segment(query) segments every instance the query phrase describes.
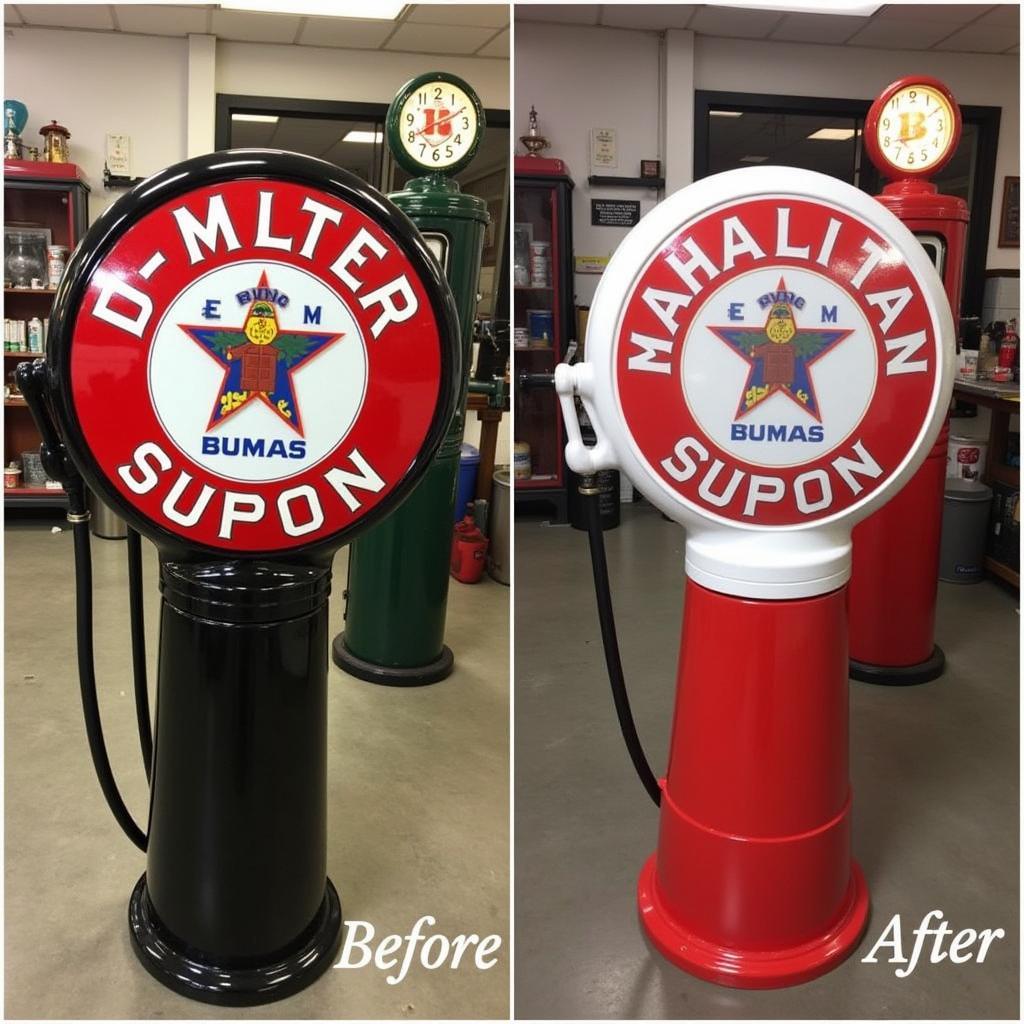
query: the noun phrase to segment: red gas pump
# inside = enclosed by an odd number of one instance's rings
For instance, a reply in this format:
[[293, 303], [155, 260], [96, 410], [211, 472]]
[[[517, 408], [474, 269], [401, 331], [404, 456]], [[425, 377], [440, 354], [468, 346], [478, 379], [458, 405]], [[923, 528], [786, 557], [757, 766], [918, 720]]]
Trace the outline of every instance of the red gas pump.
[[[851, 570], [851, 528], [895, 495], [917, 472], [940, 432], [953, 388], [952, 322], [941, 281], [911, 232], [871, 197], [831, 177], [793, 168], [761, 167], [715, 174], [661, 202], [622, 242], [601, 279], [588, 322], [585, 363], [557, 366], [555, 378], [569, 438], [566, 462], [585, 479], [604, 469], [622, 470], [664, 514], [686, 526], [686, 592], [670, 757], [664, 780], [650, 770], [632, 722], [619, 662], [599, 521], [589, 480], [579, 490], [590, 497], [590, 534], [604, 645], [619, 719], [633, 764], [660, 811], [659, 846], [640, 871], [637, 893], [641, 923], [652, 943], [670, 962], [701, 978], [734, 987], [764, 988], [795, 984], [829, 971], [855, 948], [868, 921], [868, 886], [852, 857], [848, 741], [846, 586]], [[581, 399], [595, 431], [596, 444], [583, 444], [574, 399]]]
[[[849, 589], [850, 675], [857, 680], [903, 686], [930, 681], [943, 674], [944, 653], [933, 643], [943, 502], [949, 429], [948, 418], [921, 468], [895, 499], [854, 529], [853, 571]], [[929, 179], [945, 166], [956, 150], [961, 134], [961, 112], [950, 90], [935, 78], [913, 76], [900, 79], [884, 90], [871, 107], [864, 128], [866, 153], [881, 173], [891, 179], [877, 199], [912, 231], [928, 254], [942, 278], [955, 323], [959, 313], [969, 209], [964, 199], [940, 194]]]

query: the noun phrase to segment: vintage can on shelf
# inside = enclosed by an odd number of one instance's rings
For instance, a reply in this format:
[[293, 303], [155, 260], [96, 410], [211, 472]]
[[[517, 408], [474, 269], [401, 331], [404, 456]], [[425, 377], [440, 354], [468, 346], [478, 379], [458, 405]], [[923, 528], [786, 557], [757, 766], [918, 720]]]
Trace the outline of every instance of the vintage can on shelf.
[[47, 247], [47, 264], [48, 284], [50, 288], [55, 288], [59, 285], [64, 273], [66, 264], [67, 246], [51, 245]]
[[43, 353], [43, 322], [39, 317], [34, 317], [28, 321], [27, 328], [27, 349], [30, 353], [39, 354]]
[[980, 481], [984, 472], [987, 444], [986, 440], [962, 436], [951, 436], [949, 440], [947, 459], [947, 478], [972, 480]]
[[532, 477], [531, 447], [527, 442], [516, 442], [513, 447], [513, 466], [515, 479], [528, 479]]

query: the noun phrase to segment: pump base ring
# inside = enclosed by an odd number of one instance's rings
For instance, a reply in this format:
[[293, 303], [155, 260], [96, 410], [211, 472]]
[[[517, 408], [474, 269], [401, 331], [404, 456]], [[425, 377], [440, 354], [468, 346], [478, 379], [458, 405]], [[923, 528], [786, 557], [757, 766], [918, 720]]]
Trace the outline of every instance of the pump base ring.
[[331, 881], [327, 878], [324, 899], [310, 926], [285, 950], [254, 963], [251, 958], [239, 964], [216, 962], [169, 934], [157, 917], [146, 888], [146, 877], [144, 873], [133, 890], [129, 904], [129, 926], [132, 949], [146, 970], [162, 984], [181, 995], [205, 1003], [226, 1006], [250, 1006], [266, 1004], [292, 995], [311, 984], [333, 963], [341, 942], [342, 916], [339, 897]]
[[424, 666], [406, 667], [390, 667], [363, 660], [349, 650], [344, 641], [345, 633], [340, 633], [334, 640], [332, 646], [333, 662], [342, 670], [359, 679], [380, 685], [401, 687], [421, 686], [438, 682], [448, 677], [454, 669], [454, 655], [448, 646], [444, 645], [438, 658]]
[[876, 665], [851, 659], [849, 665], [849, 678], [878, 685], [901, 686], [919, 685], [939, 678], [943, 673], [945, 665], [945, 654], [939, 646], [935, 645], [929, 658], [920, 663], [907, 666], [886, 666]]
[[656, 878], [656, 855], [651, 855], [641, 871], [638, 882], [638, 903], [641, 923], [647, 935], [659, 953], [676, 966], [698, 978], [731, 988], [756, 989], [779, 988], [803, 983], [824, 974], [839, 965], [857, 946], [867, 926], [869, 913], [869, 895], [861, 870], [855, 862], [851, 862], [851, 878], [845, 902], [836, 922], [821, 936], [797, 947], [774, 950], [746, 950], [722, 946], [695, 935], [670, 916], [659, 897]]

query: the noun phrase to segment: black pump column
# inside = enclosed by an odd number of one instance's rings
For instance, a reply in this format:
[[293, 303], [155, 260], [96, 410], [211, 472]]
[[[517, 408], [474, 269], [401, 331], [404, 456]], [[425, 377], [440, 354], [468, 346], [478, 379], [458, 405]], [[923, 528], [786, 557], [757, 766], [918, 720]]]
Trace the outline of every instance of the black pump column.
[[[146, 869], [130, 897], [129, 920], [133, 947], [148, 972], [177, 992], [215, 1004], [243, 1005], [267, 1002], [301, 989], [331, 965], [340, 940], [342, 907], [326, 872], [326, 691], [331, 563], [335, 550], [398, 506], [428, 467], [453, 413], [460, 369], [458, 321], [444, 277], [411, 223], [384, 198], [348, 173], [308, 157], [268, 151], [231, 151], [189, 160], [146, 180], [100, 218], [75, 252], [56, 300], [48, 362], [25, 370], [26, 393], [43, 430], [48, 468], [58, 468], [75, 496], [85, 483], [160, 549], [161, 612], [158, 687]], [[73, 500], [77, 531], [87, 513]]]

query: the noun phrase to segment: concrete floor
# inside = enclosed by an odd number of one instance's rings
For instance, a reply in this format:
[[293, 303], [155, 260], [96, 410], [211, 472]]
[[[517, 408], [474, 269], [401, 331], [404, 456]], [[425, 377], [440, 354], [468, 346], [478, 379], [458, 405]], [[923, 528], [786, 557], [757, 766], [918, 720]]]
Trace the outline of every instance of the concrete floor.
[[[866, 937], [851, 958], [827, 976], [791, 989], [761, 992], [730, 990], [694, 979], [665, 962], [645, 941], [635, 915], [636, 874], [656, 843], [657, 815], [633, 772], [617, 728], [602, 655], [585, 534], [522, 519], [516, 523], [515, 1012], [518, 1018], [1019, 1018], [1018, 599], [999, 585], [940, 585], [937, 637], [949, 660], [945, 675], [930, 685], [900, 689], [852, 683], [851, 739], [855, 853], [869, 882], [873, 910]], [[625, 509], [623, 527], [605, 534], [623, 661], [639, 731], [656, 772], [665, 764], [681, 617], [683, 532], [648, 506]], [[993, 945], [985, 964], [923, 964], [902, 981], [889, 963], [860, 964], [894, 914], [901, 913], [905, 937], [935, 907], [942, 910], [954, 929], [1004, 927], [1008, 937]]]
[[[406, 933], [421, 914], [436, 917], [438, 932], [502, 935], [498, 965], [483, 973], [471, 966], [429, 972], [416, 965], [401, 984], [389, 985], [378, 969], [330, 970], [311, 987], [291, 998], [255, 1010], [221, 1009], [187, 1000], [158, 985], [139, 965], [129, 947], [125, 905], [145, 859], [121, 833], [106, 807], [91, 767], [82, 720], [74, 655], [71, 534], [50, 534], [50, 524], [11, 524], [6, 528], [6, 961], [6, 1018], [508, 1018], [509, 805], [508, 748], [508, 589], [486, 578], [479, 586], [451, 585], [447, 638], [457, 657], [456, 673], [438, 685], [409, 690], [364, 684], [331, 667], [329, 707], [329, 793], [328, 870], [340, 893], [345, 918], [372, 922], [378, 934]], [[147, 789], [138, 751], [132, 696], [124, 543], [94, 541], [97, 670], [106, 736], [116, 777], [137, 821], [146, 821]], [[145, 542], [148, 646], [153, 684], [158, 602], [155, 550]], [[332, 635], [341, 628], [345, 551], [335, 564], [335, 594], [331, 606]]]

